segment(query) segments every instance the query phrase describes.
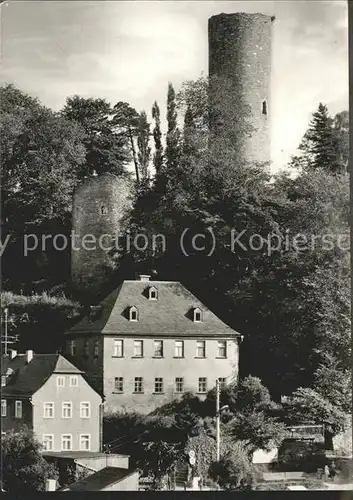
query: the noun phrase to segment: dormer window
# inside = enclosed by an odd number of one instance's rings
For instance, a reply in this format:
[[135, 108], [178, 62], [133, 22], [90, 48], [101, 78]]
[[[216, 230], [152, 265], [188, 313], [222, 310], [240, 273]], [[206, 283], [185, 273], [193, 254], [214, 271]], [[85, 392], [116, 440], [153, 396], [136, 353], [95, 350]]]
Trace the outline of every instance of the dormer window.
[[267, 115], [268, 114], [267, 107], [267, 102], [268, 101], [264, 100], [262, 102], [262, 113], [263, 115]]
[[129, 310], [129, 320], [132, 321], [138, 321], [138, 311], [136, 307], [135, 306], [131, 306]]
[[152, 300], [157, 300], [158, 298], [158, 290], [154, 287], [150, 287], [149, 290], [149, 299]]
[[108, 212], [106, 206], [102, 205], [100, 209], [100, 211], [101, 215], [107, 215]]
[[195, 308], [193, 312], [193, 321], [196, 322], [202, 322], [202, 312], [200, 308]]

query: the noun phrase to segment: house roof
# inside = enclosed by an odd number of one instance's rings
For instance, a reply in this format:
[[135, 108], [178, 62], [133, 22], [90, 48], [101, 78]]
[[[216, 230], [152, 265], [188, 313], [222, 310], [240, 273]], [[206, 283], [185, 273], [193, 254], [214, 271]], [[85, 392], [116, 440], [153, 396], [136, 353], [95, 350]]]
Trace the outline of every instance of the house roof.
[[25, 354], [17, 354], [12, 360], [10, 356], [2, 356], [1, 371], [2, 376], [9, 372], [9, 369], [13, 370], [12, 374], [8, 377], [6, 386], [2, 388], [2, 394], [10, 396], [13, 395], [32, 395], [46, 382], [53, 373], [72, 374], [83, 374], [83, 372], [77, 368], [62, 356], [59, 354], [34, 354], [32, 360], [27, 364]]
[[114, 467], [106, 467], [99, 471], [90, 475], [85, 478], [70, 485], [62, 489], [62, 491], [100, 491], [111, 485], [121, 481], [125, 478], [131, 475], [137, 471]]
[[[94, 308], [95, 313], [87, 315], [69, 330], [66, 334], [91, 333], [137, 335], [162, 335], [185, 336], [199, 335], [206, 336], [230, 336], [241, 335], [222, 321], [179, 282], [169, 281], [158, 281], [126, 280], [102, 301], [99, 308]], [[138, 321], [129, 321], [128, 309], [134, 305], [138, 311]], [[202, 312], [202, 322], [194, 322], [192, 316], [192, 310], [198, 306]], [[158, 297], [156, 301], [148, 298], [148, 290], [151, 287], [157, 288]]]

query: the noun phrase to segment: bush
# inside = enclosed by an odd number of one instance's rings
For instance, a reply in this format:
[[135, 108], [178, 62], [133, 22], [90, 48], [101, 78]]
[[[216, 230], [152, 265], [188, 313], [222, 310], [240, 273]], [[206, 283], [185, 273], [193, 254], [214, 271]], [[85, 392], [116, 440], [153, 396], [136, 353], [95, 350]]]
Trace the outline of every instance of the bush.
[[244, 446], [238, 442], [235, 442], [232, 450], [222, 457], [220, 461], [212, 463], [209, 470], [210, 477], [217, 482], [222, 489], [231, 490], [252, 490], [257, 480], [257, 474], [255, 469], [250, 462], [248, 453]]

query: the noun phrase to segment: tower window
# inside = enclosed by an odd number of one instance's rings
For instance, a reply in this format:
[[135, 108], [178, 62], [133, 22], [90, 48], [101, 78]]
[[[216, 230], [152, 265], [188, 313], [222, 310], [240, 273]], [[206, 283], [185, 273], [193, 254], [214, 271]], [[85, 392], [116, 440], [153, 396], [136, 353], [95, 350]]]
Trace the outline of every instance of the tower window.
[[108, 212], [106, 206], [102, 205], [100, 209], [100, 211], [101, 215], [107, 215]]
[[264, 100], [262, 102], [262, 113], [263, 115], [267, 115], [268, 113], [267, 106], [267, 102], [268, 101]]

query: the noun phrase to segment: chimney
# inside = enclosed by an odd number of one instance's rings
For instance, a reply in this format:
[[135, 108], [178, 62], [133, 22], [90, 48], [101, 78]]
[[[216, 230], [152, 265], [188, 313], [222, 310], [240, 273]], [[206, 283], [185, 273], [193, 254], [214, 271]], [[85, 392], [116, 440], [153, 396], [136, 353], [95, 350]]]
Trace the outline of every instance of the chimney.
[[26, 353], [26, 363], [30, 363], [30, 362], [33, 358], [33, 350], [27, 350]]
[[17, 355], [17, 351], [15, 350], [11, 350], [10, 355], [10, 359], [13, 360]]
[[54, 479], [48, 479], [46, 480], [45, 491], [55, 491], [56, 489], [56, 480]]
[[141, 282], [142, 281], [147, 282], [149, 281], [151, 276], [149, 275], [141, 275], [139, 277]]

